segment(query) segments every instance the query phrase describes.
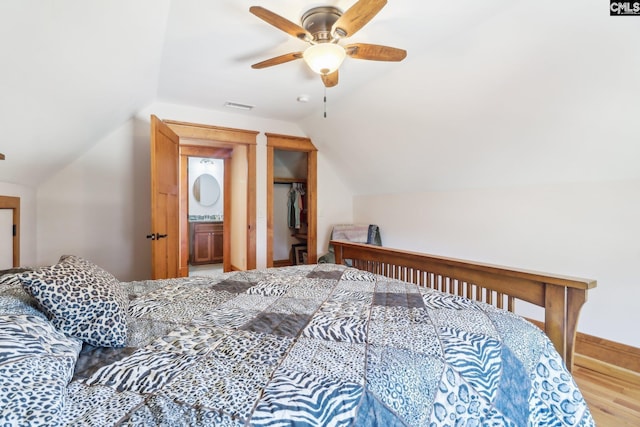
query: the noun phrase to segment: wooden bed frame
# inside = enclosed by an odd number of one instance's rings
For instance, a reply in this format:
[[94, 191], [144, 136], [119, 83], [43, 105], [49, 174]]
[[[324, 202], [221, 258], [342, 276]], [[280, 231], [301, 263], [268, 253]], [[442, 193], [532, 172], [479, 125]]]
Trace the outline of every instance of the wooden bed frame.
[[568, 370], [572, 370], [574, 358], [574, 347], [578, 318], [582, 305], [586, 302], [588, 290], [596, 287], [596, 280], [554, 275], [425, 254], [345, 241], [332, 240], [330, 243], [335, 249], [336, 264], [342, 264], [345, 259], [353, 260], [353, 267], [392, 278], [414, 283], [426, 287], [484, 302], [513, 312], [516, 298], [544, 308], [545, 312], [544, 330], [565, 362]]

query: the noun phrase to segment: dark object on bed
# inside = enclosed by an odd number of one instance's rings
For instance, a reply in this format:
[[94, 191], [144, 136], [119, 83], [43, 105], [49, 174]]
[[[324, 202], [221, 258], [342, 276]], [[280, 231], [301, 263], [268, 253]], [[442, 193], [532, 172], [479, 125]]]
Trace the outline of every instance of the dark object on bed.
[[[1, 354], [0, 379], [34, 385], [30, 395], [16, 397], [11, 393], [0, 396], [0, 421], [19, 424], [28, 420], [32, 425], [171, 426], [314, 425], [390, 426], [466, 425], [594, 425], [587, 406], [552, 343], [540, 329], [516, 315], [479, 302], [342, 265], [322, 264], [228, 273], [214, 277], [201, 277], [121, 283], [122, 291], [128, 295], [127, 347], [107, 348], [84, 345], [80, 352], [80, 340], [62, 335], [39, 313], [0, 288], [0, 348], [21, 348]], [[50, 363], [41, 366], [33, 380], [25, 370], [19, 379], [2, 370], [20, 366], [25, 359]], [[61, 277], [61, 283], [76, 283], [75, 278]], [[22, 392], [14, 382], [3, 387]], [[30, 319], [36, 329], [27, 326], [24, 319]], [[33, 347], [19, 344], [33, 339]], [[96, 270], [87, 263], [89, 274]], [[101, 307], [93, 301], [88, 306]]]

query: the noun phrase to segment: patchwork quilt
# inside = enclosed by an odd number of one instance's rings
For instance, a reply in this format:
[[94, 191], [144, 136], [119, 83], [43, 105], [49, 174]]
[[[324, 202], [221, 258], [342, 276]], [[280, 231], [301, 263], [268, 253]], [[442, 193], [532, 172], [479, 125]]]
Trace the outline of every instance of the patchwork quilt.
[[593, 420], [579, 390], [546, 335], [532, 324], [511, 313], [477, 302], [339, 265], [323, 264], [228, 273], [215, 277], [202, 277], [121, 283], [129, 298], [126, 347], [97, 347], [85, 343], [76, 349], [77, 361], [65, 391], [64, 401], [51, 424], [78, 426], [488, 426], [594, 426]]

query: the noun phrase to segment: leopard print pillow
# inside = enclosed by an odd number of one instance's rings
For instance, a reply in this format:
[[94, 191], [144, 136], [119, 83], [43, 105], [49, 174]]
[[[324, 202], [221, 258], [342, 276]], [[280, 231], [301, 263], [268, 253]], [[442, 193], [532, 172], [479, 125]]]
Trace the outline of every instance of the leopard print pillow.
[[117, 279], [109, 273], [87, 260], [76, 256], [63, 256], [57, 264], [21, 274], [20, 278], [26, 291], [36, 299], [40, 308], [47, 316], [55, 327], [69, 337], [76, 337], [91, 345], [101, 347], [122, 347], [126, 345], [127, 339], [126, 313], [128, 306], [127, 295]]
[[82, 344], [80, 340], [69, 338], [55, 329], [45, 317], [20, 301], [8, 301], [13, 297], [0, 295], [0, 387], [0, 424], [6, 425], [55, 426], [62, 424], [60, 418], [67, 395], [66, 388], [72, 377], [74, 369]]

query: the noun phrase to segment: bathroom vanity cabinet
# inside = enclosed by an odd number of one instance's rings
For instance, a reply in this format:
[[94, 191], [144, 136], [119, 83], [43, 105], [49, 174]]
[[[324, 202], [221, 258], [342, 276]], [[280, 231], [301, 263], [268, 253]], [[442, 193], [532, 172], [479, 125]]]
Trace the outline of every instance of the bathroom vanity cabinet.
[[223, 263], [223, 222], [191, 222], [190, 225], [191, 246], [190, 251], [190, 261], [191, 265]]

